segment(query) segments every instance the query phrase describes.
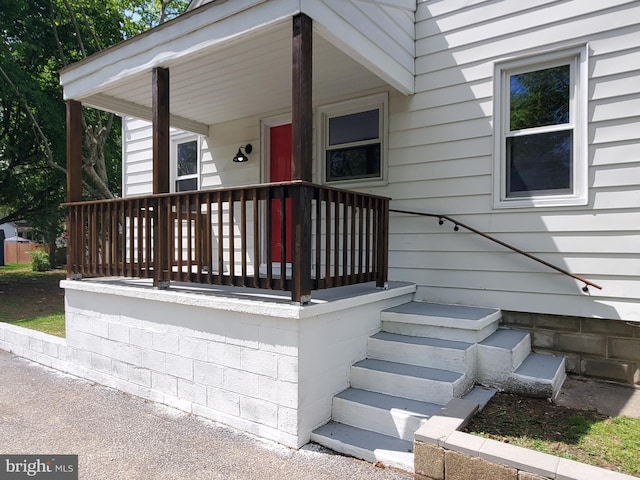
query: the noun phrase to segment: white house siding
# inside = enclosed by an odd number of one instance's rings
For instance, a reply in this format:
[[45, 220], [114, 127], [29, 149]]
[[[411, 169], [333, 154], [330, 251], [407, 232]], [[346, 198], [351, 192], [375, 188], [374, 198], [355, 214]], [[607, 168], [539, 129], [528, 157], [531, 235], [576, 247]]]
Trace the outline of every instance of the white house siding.
[[152, 130], [149, 122], [129, 117], [122, 117], [123, 181], [122, 187], [123, 197], [128, 197], [151, 194], [152, 192]]
[[[391, 215], [390, 277], [418, 283], [420, 299], [458, 303], [471, 303], [513, 310], [640, 321], [640, 90], [640, 1], [560, 1], [546, 0], [460, 1], [419, 1], [416, 16], [416, 95], [409, 97], [391, 96], [389, 186], [378, 191], [393, 197], [392, 208], [446, 214], [604, 286], [602, 292], [592, 288], [587, 296], [579, 290], [583, 285], [462, 229], [456, 233], [450, 223], [439, 227], [436, 219]], [[493, 209], [493, 88], [494, 62], [557, 48], [588, 43], [588, 108], [589, 198], [587, 206], [520, 209]]]

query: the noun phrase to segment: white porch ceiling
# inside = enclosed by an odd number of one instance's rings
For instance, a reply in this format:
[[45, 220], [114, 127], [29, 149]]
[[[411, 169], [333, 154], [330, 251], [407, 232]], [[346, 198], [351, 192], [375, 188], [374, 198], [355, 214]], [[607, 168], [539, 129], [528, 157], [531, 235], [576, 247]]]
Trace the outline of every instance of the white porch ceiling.
[[[256, 25], [259, 12], [227, 15], [220, 18], [220, 38], [198, 42], [199, 30], [186, 30], [184, 20], [134, 38], [62, 71], [61, 79], [66, 99], [76, 99], [86, 105], [121, 114], [151, 119], [151, 78], [153, 67], [164, 67], [170, 70], [170, 107], [173, 126], [207, 135], [210, 125], [248, 116], [288, 110], [291, 106], [292, 27], [291, 13], [285, 8], [280, 11], [269, 10], [274, 17]], [[313, 51], [313, 102], [317, 103], [388, 85], [385, 81], [325, 39], [314, 26]], [[214, 9], [206, 6], [189, 14], [197, 25], [196, 14], [214, 13]], [[238, 27], [246, 29], [229, 38], [230, 20]], [[234, 2], [224, 2], [219, 8]], [[164, 39], [162, 46], [156, 43]]]

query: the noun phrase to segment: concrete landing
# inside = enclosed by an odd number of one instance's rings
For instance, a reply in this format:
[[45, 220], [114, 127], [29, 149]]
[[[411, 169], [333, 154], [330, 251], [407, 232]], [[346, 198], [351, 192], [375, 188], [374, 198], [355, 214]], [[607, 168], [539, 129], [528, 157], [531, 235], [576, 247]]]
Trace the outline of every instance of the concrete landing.
[[480, 342], [489, 336], [497, 329], [501, 315], [501, 311], [496, 309], [455, 305], [447, 305], [418, 302], [409, 302], [388, 309], [381, 312], [382, 330], [392, 333], [410, 336], [427, 337], [439, 339], [472, 343]]
[[462, 320], [475, 321], [482, 321], [486, 316], [499, 315], [500, 311], [496, 309], [458, 305], [450, 305], [420, 302], [411, 302], [386, 310], [388, 312], [395, 313], [419, 315], [427, 315], [433, 317], [439, 317], [443, 319], [449, 319], [453, 318]]
[[568, 377], [555, 401], [556, 404], [570, 408], [585, 410], [595, 410], [602, 414], [613, 416], [626, 416], [640, 419], [640, 388], [622, 385], [578, 377]]

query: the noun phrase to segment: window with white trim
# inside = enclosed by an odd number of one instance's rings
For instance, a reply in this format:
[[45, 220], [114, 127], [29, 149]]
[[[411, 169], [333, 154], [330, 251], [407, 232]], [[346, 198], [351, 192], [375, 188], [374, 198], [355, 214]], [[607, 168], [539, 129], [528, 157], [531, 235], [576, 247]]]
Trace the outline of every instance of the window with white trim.
[[318, 156], [321, 167], [321, 178], [324, 183], [340, 184], [370, 182], [380, 182], [385, 179], [386, 137], [387, 94], [378, 94], [370, 97], [319, 107], [318, 111], [319, 139], [318, 137], [319, 152]]
[[495, 181], [496, 207], [525, 207], [586, 204], [587, 198], [586, 68], [586, 53], [581, 48], [503, 64], [496, 66], [495, 145], [496, 170]]
[[199, 189], [200, 151], [198, 136], [188, 136], [190, 137], [173, 138], [173, 145], [172, 153], [173, 175], [174, 179], [173, 186], [173, 192], [193, 191]]

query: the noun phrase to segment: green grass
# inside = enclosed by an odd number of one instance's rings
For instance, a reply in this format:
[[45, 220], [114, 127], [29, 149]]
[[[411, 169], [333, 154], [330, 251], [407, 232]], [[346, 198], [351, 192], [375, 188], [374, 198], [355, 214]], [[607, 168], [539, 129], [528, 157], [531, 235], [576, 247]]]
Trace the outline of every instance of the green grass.
[[534, 399], [501, 393], [495, 396], [487, 405], [471, 422], [465, 431], [469, 433], [530, 449], [640, 477], [640, 419], [627, 417], [608, 417], [593, 411], [585, 411], [566, 408], [550, 403], [545, 399]]
[[31, 270], [31, 269], [30, 265], [20, 264], [7, 264], [4, 266], [0, 266], [0, 275], [6, 272], [27, 271]]
[[45, 272], [33, 272], [30, 264], [9, 264], [0, 268], [0, 322], [5, 322], [59, 336], [63, 338], [65, 334], [64, 313], [64, 291], [59, 288], [59, 281], [65, 278], [65, 273], [60, 270], [53, 270]]
[[65, 337], [65, 319], [64, 314], [57, 314], [55, 315], [49, 315], [11, 322], [14, 325], [39, 331], [60, 337]]

